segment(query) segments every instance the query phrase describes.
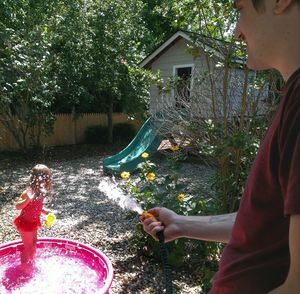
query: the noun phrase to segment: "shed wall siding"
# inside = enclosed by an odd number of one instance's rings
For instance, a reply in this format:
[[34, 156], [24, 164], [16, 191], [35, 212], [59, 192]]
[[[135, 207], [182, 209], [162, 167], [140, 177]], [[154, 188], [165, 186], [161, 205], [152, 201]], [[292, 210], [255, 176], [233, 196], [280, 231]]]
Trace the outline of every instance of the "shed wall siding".
[[[200, 54], [200, 57], [196, 58], [189, 52], [187, 50], [189, 44], [192, 44], [185, 39], [181, 38], [170, 48], [156, 60], [153, 63], [151, 69], [153, 72], [160, 71], [160, 76], [165, 82], [170, 76], [171, 78], [174, 74], [173, 70], [175, 65], [176, 67], [194, 64], [194, 70], [198, 75], [207, 71], [207, 63], [204, 54]], [[175, 104], [175, 100], [172, 93], [162, 95], [156, 86], [152, 85], [150, 88], [151, 99], [150, 102], [150, 112], [155, 113], [161, 109], [162, 105], [170, 105], [170, 106]]]
[[[220, 60], [223, 60], [221, 54], [217, 52], [213, 55], [208, 56], [203, 49], [200, 48], [196, 58], [187, 49], [189, 44], [193, 45], [187, 36], [180, 35], [180, 39], [171, 38], [162, 49], [152, 58], [151, 70], [155, 72], [159, 71], [164, 86], [169, 78], [173, 77], [175, 72], [174, 68], [192, 65], [193, 69], [190, 93], [189, 107], [199, 116], [204, 117], [210, 117], [214, 116], [225, 117], [223, 115], [238, 116], [241, 111], [243, 97], [248, 101], [258, 102], [259, 114], [264, 113], [264, 106], [261, 101], [263, 97], [268, 97], [268, 87], [267, 83], [262, 91], [255, 89], [251, 86], [251, 82], [247, 85], [245, 82], [245, 71], [234, 67], [230, 68], [224, 68], [222, 64], [218, 64]], [[150, 100], [150, 109], [151, 115], [164, 109], [168, 110], [176, 104], [174, 90], [168, 89], [170, 92], [160, 91], [154, 84], [150, 88], [151, 99]], [[248, 103], [245, 115], [251, 115], [251, 105]], [[255, 72], [253, 71], [248, 74], [248, 81], [255, 77]]]

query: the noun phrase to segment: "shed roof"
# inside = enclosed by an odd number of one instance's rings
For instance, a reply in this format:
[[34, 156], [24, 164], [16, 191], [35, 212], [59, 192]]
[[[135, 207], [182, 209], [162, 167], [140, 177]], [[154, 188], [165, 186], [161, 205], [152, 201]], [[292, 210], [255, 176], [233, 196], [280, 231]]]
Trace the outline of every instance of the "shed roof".
[[[156, 60], [170, 48], [182, 38], [195, 45], [202, 48], [206, 51], [212, 52], [215, 56], [221, 59], [225, 59], [224, 58], [232, 48], [235, 44], [230, 43], [220, 40], [208, 37], [194, 32], [189, 32], [180, 30], [175, 33], [149, 55], [140, 63], [140, 67], [146, 68], [150, 68], [152, 63]], [[243, 65], [245, 64], [245, 60], [233, 56], [232, 61], [233, 63], [237, 63]]]

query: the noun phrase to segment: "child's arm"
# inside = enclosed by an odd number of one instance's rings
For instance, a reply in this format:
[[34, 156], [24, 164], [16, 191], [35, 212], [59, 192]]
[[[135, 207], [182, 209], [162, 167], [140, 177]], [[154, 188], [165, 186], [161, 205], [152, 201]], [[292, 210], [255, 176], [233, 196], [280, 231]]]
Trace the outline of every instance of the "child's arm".
[[52, 210], [47, 209], [44, 207], [43, 206], [42, 213], [46, 215], [52, 212], [50, 211]]
[[16, 202], [15, 205], [15, 206], [17, 210], [21, 210], [26, 207], [31, 200], [31, 199], [28, 195], [26, 191], [24, 191]]

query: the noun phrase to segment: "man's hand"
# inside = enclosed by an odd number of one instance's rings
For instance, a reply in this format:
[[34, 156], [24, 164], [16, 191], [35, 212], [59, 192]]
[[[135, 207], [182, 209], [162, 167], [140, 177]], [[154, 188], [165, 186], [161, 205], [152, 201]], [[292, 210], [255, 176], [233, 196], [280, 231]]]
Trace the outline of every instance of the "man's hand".
[[142, 223], [144, 231], [151, 235], [154, 239], [158, 240], [156, 234], [160, 231], [164, 230], [165, 241], [168, 242], [180, 237], [180, 229], [177, 224], [179, 215], [172, 211], [166, 208], [154, 208], [147, 211], [152, 214], [156, 218], [146, 218], [142, 216], [140, 219]]

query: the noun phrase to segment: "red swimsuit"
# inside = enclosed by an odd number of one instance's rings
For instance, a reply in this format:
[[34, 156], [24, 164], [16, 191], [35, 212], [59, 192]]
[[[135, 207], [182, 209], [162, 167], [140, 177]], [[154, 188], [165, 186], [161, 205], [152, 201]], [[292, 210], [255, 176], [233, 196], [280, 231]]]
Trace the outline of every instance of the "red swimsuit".
[[[21, 212], [19, 216], [15, 218], [14, 223], [15, 227], [19, 230], [27, 231], [28, 232], [34, 231], [41, 227], [40, 217], [42, 210], [44, 197], [41, 197], [37, 198], [33, 198], [27, 205], [27, 206], [22, 209]], [[30, 191], [26, 191], [27, 194]]]

